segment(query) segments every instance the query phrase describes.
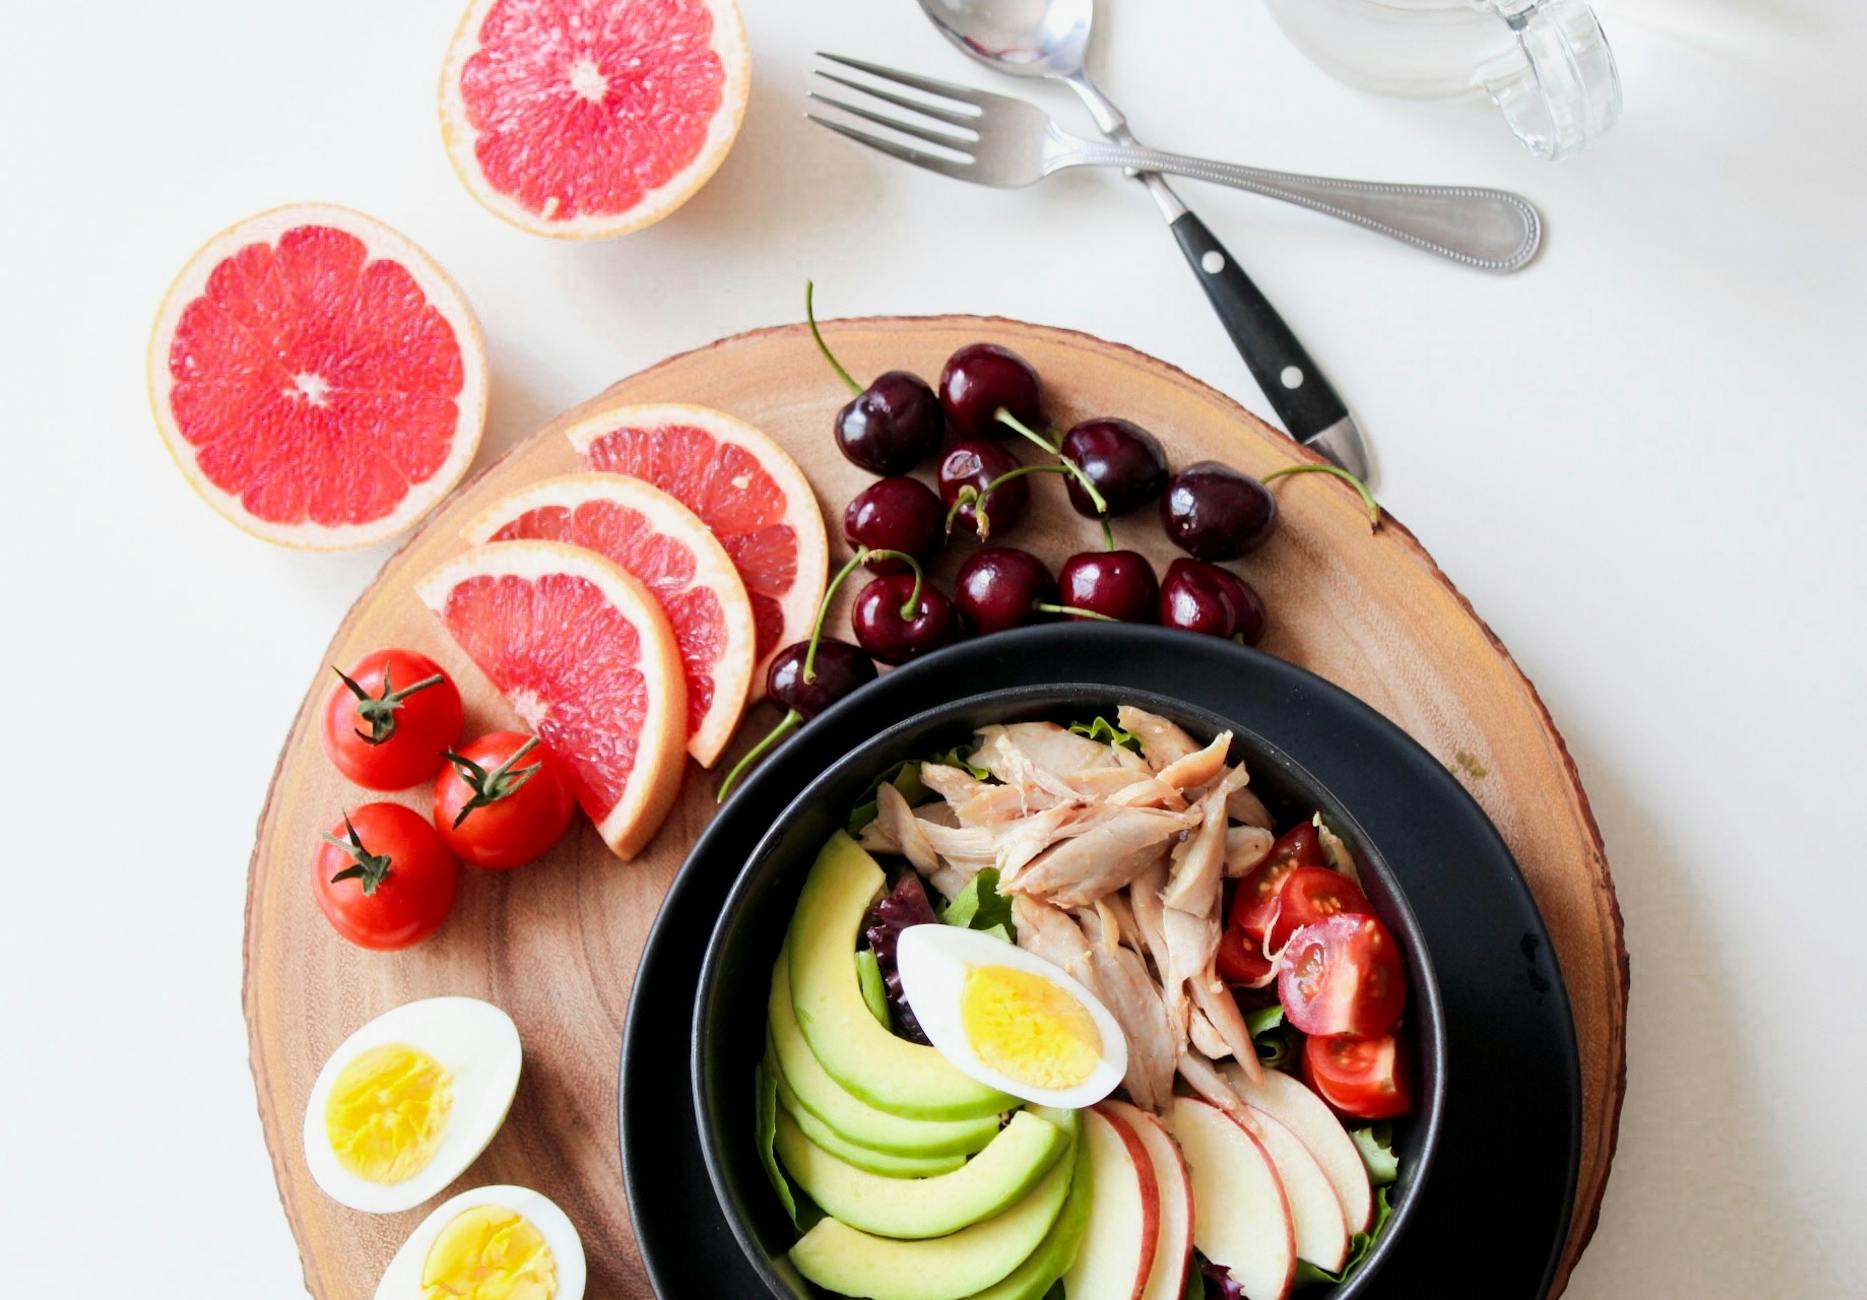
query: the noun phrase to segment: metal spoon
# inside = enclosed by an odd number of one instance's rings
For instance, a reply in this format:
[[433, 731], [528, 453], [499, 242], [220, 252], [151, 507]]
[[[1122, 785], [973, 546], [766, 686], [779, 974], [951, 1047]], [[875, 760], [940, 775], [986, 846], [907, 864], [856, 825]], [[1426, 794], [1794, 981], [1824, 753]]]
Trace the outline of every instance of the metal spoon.
[[[1235, 259], [1158, 174], [1140, 173], [1136, 177], [1147, 187], [1237, 349], [1291, 436], [1365, 480], [1369, 473], [1365, 444], [1351, 413], [1294, 334]], [[1120, 110], [1094, 85], [1084, 66], [1094, 18], [1094, 0], [918, 0], [925, 14], [954, 46], [984, 65], [1009, 75], [1059, 80], [1073, 88], [1107, 139], [1138, 146]]]

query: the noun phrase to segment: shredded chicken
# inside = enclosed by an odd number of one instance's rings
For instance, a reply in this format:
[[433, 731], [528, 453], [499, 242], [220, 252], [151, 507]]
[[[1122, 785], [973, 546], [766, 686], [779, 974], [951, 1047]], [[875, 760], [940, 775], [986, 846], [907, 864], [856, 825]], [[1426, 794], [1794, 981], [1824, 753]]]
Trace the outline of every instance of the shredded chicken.
[[1118, 723], [1121, 728], [1135, 735], [1141, 742], [1144, 756], [1149, 766], [1158, 773], [1179, 759], [1192, 754], [1201, 748], [1183, 729], [1171, 721], [1135, 707], [1123, 705], [1118, 710]]
[[1267, 859], [1275, 839], [1269, 831], [1249, 824], [1227, 828], [1224, 851], [1224, 874], [1229, 877], [1239, 877], [1247, 874]]
[[1233, 738], [1233, 732], [1226, 731], [1221, 733], [1206, 747], [1172, 762], [1161, 768], [1158, 774], [1160, 781], [1178, 790], [1186, 790], [1205, 785], [1219, 777], [1224, 768]]
[[1249, 1111], [1215, 1062], [1249, 1082], [1262, 1074], [1244, 1016], [1216, 968], [1224, 879], [1246, 875], [1266, 859], [1274, 843], [1272, 817], [1249, 787], [1245, 765], [1227, 765], [1234, 735], [1225, 731], [1203, 746], [1168, 719], [1125, 705], [1118, 712], [1120, 726], [1140, 739], [1140, 754], [1042, 721], [981, 728], [967, 763], [991, 774], [987, 781], [953, 764], [923, 763], [920, 780], [939, 799], [914, 809], [892, 784], [879, 787], [876, 818], [860, 834], [864, 846], [902, 856], [949, 900], [983, 868], [997, 867], [1000, 890], [1011, 899], [1018, 945], [1070, 973], [1106, 1005], [1120, 1027], [1129, 1053], [1124, 1085], [1135, 1104], [1158, 1111], [1172, 1099], [1176, 1075], [1197, 1094], [1226, 1108], [1252, 1128]]

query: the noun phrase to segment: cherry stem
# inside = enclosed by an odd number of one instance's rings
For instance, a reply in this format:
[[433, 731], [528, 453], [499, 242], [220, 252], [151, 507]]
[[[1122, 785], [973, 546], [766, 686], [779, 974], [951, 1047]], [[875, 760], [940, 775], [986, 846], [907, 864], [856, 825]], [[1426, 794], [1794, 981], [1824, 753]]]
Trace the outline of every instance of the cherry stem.
[[1105, 499], [1084, 471], [1070, 459], [1061, 455], [1057, 446], [1026, 426], [1005, 408], [998, 408], [995, 418], [1058, 458], [1064, 472], [1072, 474], [1081, 485], [1093, 504], [1098, 515], [1106, 515], [1108, 507]]
[[1326, 473], [1341, 479], [1353, 486], [1360, 496], [1367, 511], [1371, 532], [1378, 530], [1381, 518], [1381, 508], [1365, 483], [1355, 475], [1339, 466], [1322, 464], [1304, 464], [1283, 467], [1263, 476], [1259, 481], [1267, 485], [1282, 477], [1305, 473]]
[[1045, 602], [1033, 602], [1033, 608], [1044, 613], [1073, 616], [1102, 621], [1120, 621], [1112, 616], [1084, 608], [1067, 606]]
[[796, 709], [790, 709], [776, 726], [739, 760], [728, 774], [717, 791], [716, 803], [723, 803], [738, 778], [784, 736], [803, 720], [802, 714]]
[[803, 668], [802, 679], [806, 685], [814, 683], [814, 667], [815, 657], [828, 611], [839, 588], [852, 572], [874, 553], [865, 547], [859, 547], [828, 584], [819, 603], [811, 634]]
[[[962, 485], [955, 494], [955, 499], [947, 513], [944, 524], [944, 533], [950, 536], [960, 513], [966, 506], [978, 503], [981, 499], [981, 495], [977, 489], [970, 485]], [[975, 522], [977, 522], [977, 512], [975, 508]]]
[[1116, 548], [1111, 526], [1106, 516], [1102, 516], [1100, 520], [1105, 546], [1105, 551], [1112, 553]]
[[807, 279], [805, 301], [807, 319], [811, 333], [820, 352], [835, 372], [849, 388], [852, 393], [860, 394], [863, 390], [837, 359], [828, 347], [820, 332], [814, 314], [813, 298], [814, 294], [814, 283]]
[[949, 534], [962, 506], [974, 503], [974, 517], [977, 537], [982, 541], [988, 539], [990, 526], [986, 511], [986, 503], [993, 491], [1009, 481], [1033, 474], [1046, 473], [1066, 474], [1070, 472], [1063, 464], [1036, 464], [1021, 466], [989, 481], [983, 491], [966, 484], [960, 488], [953, 506], [948, 513], [945, 529]]

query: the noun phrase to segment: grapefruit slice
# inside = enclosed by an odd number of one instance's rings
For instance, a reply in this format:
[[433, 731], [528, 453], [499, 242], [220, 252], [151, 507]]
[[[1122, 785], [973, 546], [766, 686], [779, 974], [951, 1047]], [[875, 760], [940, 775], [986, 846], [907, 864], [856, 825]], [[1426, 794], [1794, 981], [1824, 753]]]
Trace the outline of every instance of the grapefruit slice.
[[722, 162], [738, 133], [749, 94], [750, 62], [743, 24], [734, 0], [474, 0], [468, 6], [444, 61], [440, 98], [442, 131], [451, 163], [473, 196], [494, 214], [532, 233], [565, 238], [607, 238], [647, 226], [671, 213], [700, 188]]
[[753, 698], [763, 695], [765, 665], [780, 647], [809, 637], [827, 576], [828, 550], [823, 521], [810, 485], [793, 459], [764, 433], [731, 415], [699, 406], [668, 404], [598, 408], [580, 417], [565, 434], [588, 468], [645, 479], [681, 501], [710, 527], [734, 561], [751, 601], [757, 629], [757, 663], [753, 680]]
[[521, 540], [478, 546], [440, 567], [416, 584], [419, 596], [520, 717], [567, 766], [577, 798], [612, 851], [627, 861], [648, 843], [673, 805], [685, 767], [686, 705], [682, 666], [672, 629], [650, 591], [618, 565], [592, 552], [555, 541]]
[[503, 499], [462, 531], [472, 544], [531, 538], [553, 539], [585, 548], [617, 563], [647, 586], [668, 618], [681, 655], [686, 685], [687, 751], [704, 767], [710, 767], [727, 744], [745, 706], [756, 656], [753, 613], [743, 585], [724, 547], [700, 519], [671, 496], [642, 481], [621, 475], [585, 473], [544, 480]]
[[486, 412], [487, 372], [480, 328], [460, 291], [428, 256], [399, 233], [361, 213], [326, 205], [296, 205], [260, 213], [214, 236], [189, 260], [161, 303], [148, 350], [148, 384], [155, 418], [168, 449], [195, 490], [226, 518], [265, 540], [313, 550], [370, 546], [408, 529], [456, 485], [479, 447]]

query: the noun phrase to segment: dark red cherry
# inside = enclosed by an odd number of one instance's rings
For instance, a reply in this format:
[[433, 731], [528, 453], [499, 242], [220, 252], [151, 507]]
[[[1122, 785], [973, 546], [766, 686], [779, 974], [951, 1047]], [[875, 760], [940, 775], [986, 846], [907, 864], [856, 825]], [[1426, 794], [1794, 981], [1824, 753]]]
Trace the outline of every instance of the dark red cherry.
[[851, 613], [852, 628], [861, 647], [882, 663], [899, 664], [941, 648], [959, 639], [962, 629], [959, 612], [953, 601], [929, 582], [921, 583], [919, 599], [909, 608], [916, 581], [912, 573], [886, 575], [873, 579], [857, 594]]
[[1256, 646], [1262, 638], [1267, 624], [1267, 611], [1261, 596], [1250, 584], [1227, 569], [1211, 566], [1217, 583], [1229, 593], [1236, 615], [1232, 637], [1246, 645]]
[[1067, 559], [1058, 574], [1060, 604], [1121, 621], [1150, 623], [1156, 618], [1160, 584], [1147, 558], [1131, 550], [1082, 552]]
[[1032, 623], [1045, 616], [1039, 604], [1057, 605], [1059, 597], [1057, 582], [1042, 561], [1027, 551], [1014, 547], [994, 546], [978, 549], [964, 563], [957, 574], [955, 598], [959, 608], [975, 631], [982, 634], [1002, 631]]
[[[1077, 465], [1105, 499], [1109, 516], [1126, 515], [1159, 496], [1168, 481], [1168, 462], [1161, 444], [1150, 432], [1129, 421], [1113, 417], [1083, 421], [1067, 431], [1060, 445], [1060, 454]], [[1075, 475], [1065, 478], [1070, 501], [1078, 513], [1090, 518], [1099, 517], [1093, 501]]]
[[781, 649], [773, 658], [767, 671], [767, 694], [778, 703], [809, 719], [877, 677], [877, 670], [871, 659], [856, 646], [834, 638], [824, 637], [819, 641], [809, 682], [804, 679], [804, 668], [809, 649], [809, 642], [798, 642]]
[[1012, 431], [994, 417], [1001, 407], [1032, 429], [1042, 429], [1039, 379], [1034, 369], [1016, 353], [998, 345], [984, 342], [966, 345], [951, 355], [942, 372], [939, 385], [940, 402], [957, 437], [965, 439], [1006, 436]]
[[[945, 509], [937, 493], [917, 479], [899, 476], [876, 480], [850, 501], [844, 513], [843, 533], [851, 548], [905, 552], [924, 562], [930, 560], [943, 542]], [[909, 572], [911, 566], [896, 557], [880, 556], [866, 560], [867, 567], [874, 573]]]
[[889, 371], [880, 376], [842, 408], [835, 420], [835, 435], [842, 453], [853, 463], [878, 475], [904, 474], [937, 451], [945, 435], [941, 404], [931, 388], [919, 377], [904, 371]]
[[1259, 547], [1273, 534], [1277, 518], [1276, 500], [1261, 482], [1220, 463], [1206, 460], [1187, 467], [1170, 480], [1160, 502], [1160, 519], [1169, 538], [1194, 557], [1210, 562], [1233, 559]]
[[[961, 488], [968, 486], [981, 493], [994, 481], [1021, 466], [1017, 458], [1001, 444], [989, 441], [966, 441], [950, 447], [939, 466], [940, 497], [950, 508], [959, 498]], [[1001, 535], [1021, 521], [1029, 508], [1029, 476], [1013, 479], [992, 490], [985, 502], [989, 535]], [[974, 506], [967, 505], [959, 508], [953, 527], [978, 530]]]

